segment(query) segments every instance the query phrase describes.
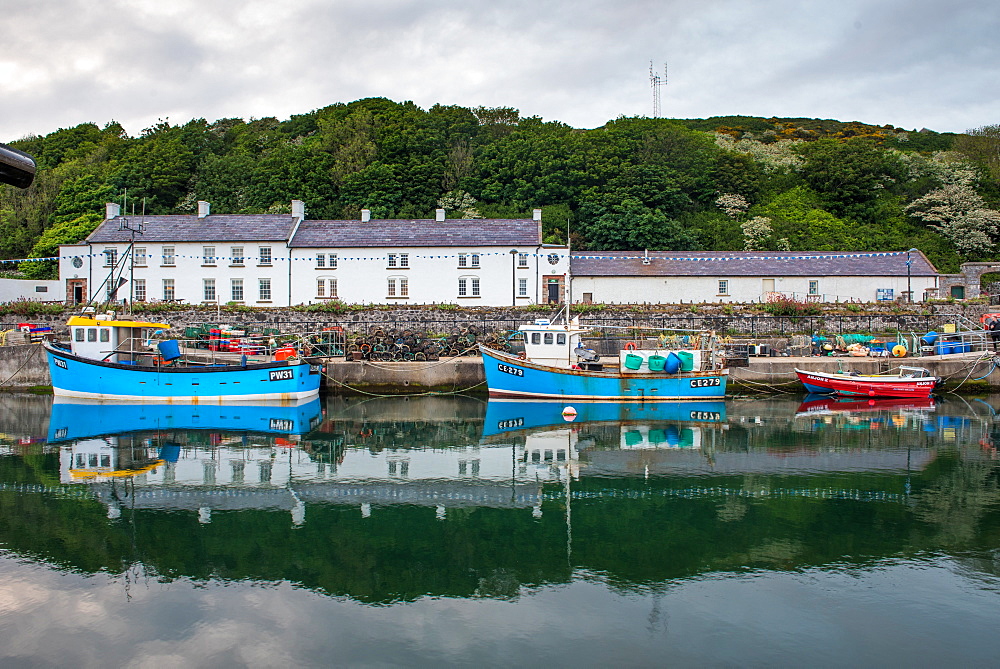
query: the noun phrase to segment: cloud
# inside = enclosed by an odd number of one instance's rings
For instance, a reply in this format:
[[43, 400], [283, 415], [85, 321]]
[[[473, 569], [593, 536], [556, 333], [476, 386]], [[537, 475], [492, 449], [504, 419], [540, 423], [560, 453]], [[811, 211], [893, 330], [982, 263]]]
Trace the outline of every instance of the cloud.
[[470, 0], [464, 3], [342, 0], [295, 0], [279, 5], [265, 1], [113, 0], [98, 3], [69, 0], [28, 3], [0, 0], [0, 39], [5, 46], [0, 58], [0, 137], [10, 139], [87, 122], [119, 121], [134, 135], [163, 117], [180, 124], [192, 118], [286, 116], [371, 95], [412, 101], [425, 108], [436, 103], [517, 107], [525, 114], [592, 128], [619, 116], [650, 115], [653, 106], [647, 68], [669, 62], [668, 84], [662, 92], [664, 116], [693, 117], [734, 114], [820, 117], [950, 131], [996, 122], [1000, 6], [987, 0], [968, 0], [945, 4], [923, 0], [850, 0], [834, 5], [793, 0], [680, 2], [563, 0], [541, 3]]

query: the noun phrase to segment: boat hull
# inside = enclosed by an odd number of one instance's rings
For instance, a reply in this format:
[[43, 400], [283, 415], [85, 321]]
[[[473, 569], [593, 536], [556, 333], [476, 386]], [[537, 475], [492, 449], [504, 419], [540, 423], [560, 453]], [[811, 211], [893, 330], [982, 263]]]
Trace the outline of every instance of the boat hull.
[[165, 402], [216, 403], [265, 400], [299, 400], [318, 395], [321, 376], [320, 367], [303, 361], [264, 363], [242, 365], [216, 365], [196, 367], [146, 367], [104, 362], [84, 358], [47, 344], [46, 349], [54, 396], [90, 399]]
[[854, 376], [843, 374], [832, 374], [795, 369], [799, 379], [810, 393], [831, 394], [846, 396], [904, 398], [925, 398], [930, 397], [938, 381], [937, 377], [907, 378], [895, 376]]
[[724, 397], [729, 370], [672, 373], [623, 373], [619, 371], [596, 371], [565, 369], [534, 363], [481, 346], [485, 376], [490, 396], [500, 398], [554, 398], [584, 400], [603, 400], [617, 402], [699, 400]]

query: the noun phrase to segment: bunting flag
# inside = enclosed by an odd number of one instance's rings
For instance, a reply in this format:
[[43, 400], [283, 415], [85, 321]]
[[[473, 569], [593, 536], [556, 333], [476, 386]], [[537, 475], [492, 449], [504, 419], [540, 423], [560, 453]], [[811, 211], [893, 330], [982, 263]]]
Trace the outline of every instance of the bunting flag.
[[[753, 255], [713, 256], [615, 255], [615, 256], [559, 252], [536, 253], [519, 251], [515, 255], [508, 252], [459, 253], [442, 255], [438, 254], [431, 255], [408, 253], [406, 259], [467, 259], [471, 263], [467, 266], [472, 269], [478, 265], [471, 257], [504, 256], [517, 256], [548, 259], [555, 258], [557, 263], [567, 260], [597, 260], [709, 262], [754, 261], [784, 261], [873, 258], [908, 256], [908, 251], [890, 252], [824, 253], [789, 255]], [[258, 257], [242, 256], [235, 257], [174, 254], [167, 256], [146, 255], [141, 257], [157, 260], [169, 267], [173, 262], [163, 263], [164, 260], [195, 259], [208, 266], [223, 262], [236, 265], [257, 264], [267, 265], [285, 261], [316, 262], [316, 256], [288, 257], [278, 256], [262, 259]], [[17, 263], [35, 261], [51, 261], [107, 257], [104, 252], [88, 254], [78, 254], [37, 258], [0, 259], [0, 263]], [[332, 264], [330, 268], [336, 267], [337, 262], [350, 261], [383, 262], [393, 268], [388, 255], [366, 256], [342, 256], [330, 253], [328, 259]], [[912, 264], [914, 259], [908, 258], [905, 263]], [[409, 266], [400, 263], [399, 267]]]

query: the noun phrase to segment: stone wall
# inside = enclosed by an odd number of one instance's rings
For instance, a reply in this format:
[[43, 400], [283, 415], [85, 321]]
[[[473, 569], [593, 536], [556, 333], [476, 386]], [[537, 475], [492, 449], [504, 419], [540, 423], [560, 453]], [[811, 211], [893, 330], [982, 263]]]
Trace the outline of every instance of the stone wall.
[[[991, 309], [985, 305], [956, 302], [928, 305], [872, 304], [866, 305], [816, 304], [822, 311], [819, 315], [797, 318], [777, 317], [754, 310], [753, 306], [711, 304], [705, 305], [638, 305], [591, 311], [581, 315], [581, 324], [599, 328], [643, 326], [687, 330], [712, 329], [724, 333], [748, 337], [820, 332], [831, 334], [941, 331], [944, 325], [964, 318], [968, 322], [978, 322], [979, 316]], [[446, 335], [474, 325], [484, 332], [515, 329], [522, 323], [554, 316], [556, 311], [528, 311], [512, 308], [455, 309], [428, 306], [420, 307], [350, 311], [344, 313], [308, 312], [289, 309], [256, 309], [249, 311], [232, 312], [193, 308], [154, 314], [138, 314], [137, 318], [170, 323], [183, 336], [183, 328], [208, 323], [242, 329], [276, 328], [283, 332], [315, 331], [325, 327], [337, 326], [349, 333], [366, 333], [375, 327], [405, 329], [428, 335]], [[73, 312], [63, 314], [31, 317], [0, 316], [0, 329], [9, 329], [22, 320], [51, 327], [59, 335], [65, 336], [65, 320]]]

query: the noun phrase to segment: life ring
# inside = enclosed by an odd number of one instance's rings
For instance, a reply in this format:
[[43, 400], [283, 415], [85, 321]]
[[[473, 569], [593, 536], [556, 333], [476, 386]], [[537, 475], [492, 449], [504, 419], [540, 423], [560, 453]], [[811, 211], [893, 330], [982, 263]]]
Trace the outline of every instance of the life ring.
[[624, 346], [624, 350], [636, 350], [637, 346], [636, 342], [632, 341], [628, 341]]
[[526, 358], [526, 354], [523, 352], [522, 352], [517, 355], [517, 358], [521, 360], [525, 360]]

